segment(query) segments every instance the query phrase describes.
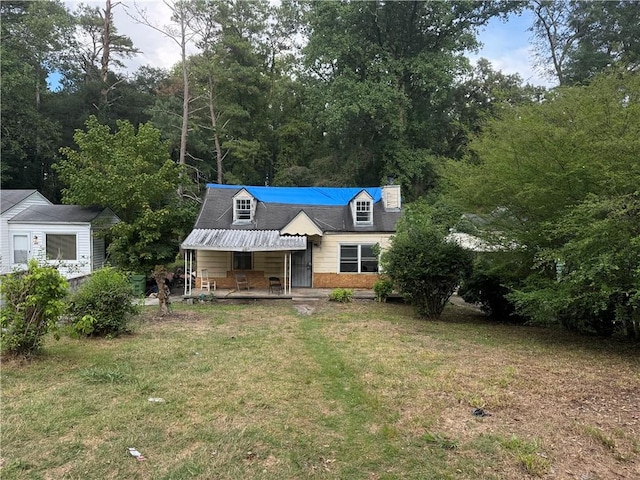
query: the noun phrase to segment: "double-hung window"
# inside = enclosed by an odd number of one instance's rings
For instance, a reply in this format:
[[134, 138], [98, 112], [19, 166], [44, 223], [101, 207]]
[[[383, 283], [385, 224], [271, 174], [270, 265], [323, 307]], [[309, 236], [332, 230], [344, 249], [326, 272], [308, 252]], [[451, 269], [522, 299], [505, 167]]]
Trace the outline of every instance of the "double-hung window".
[[355, 217], [357, 225], [370, 225], [372, 222], [372, 202], [369, 200], [357, 200], [355, 203]]
[[252, 219], [252, 200], [249, 198], [236, 198], [234, 204], [234, 221], [243, 223], [246, 222], [250, 222]]
[[339, 261], [340, 273], [374, 273], [378, 272], [378, 258], [374, 251], [374, 244], [357, 244], [349, 245], [345, 244], [340, 246], [340, 257]]
[[48, 259], [55, 260], [77, 260], [77, 249], [76, 234], [46, 234], [46, 255]]

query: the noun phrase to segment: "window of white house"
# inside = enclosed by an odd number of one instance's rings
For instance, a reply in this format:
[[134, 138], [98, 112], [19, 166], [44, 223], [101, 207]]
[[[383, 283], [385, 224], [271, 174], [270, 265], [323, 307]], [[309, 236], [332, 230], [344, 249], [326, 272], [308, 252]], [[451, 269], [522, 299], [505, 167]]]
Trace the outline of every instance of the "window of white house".
[[28, 259], [29, 241], [28, 235], [13, 235], [13, 262], [15, 263], [26, 264]]
[[77, 251], [76, 234], [46, 234], [46, 255], [48, 259], [59, 260], [77, 260]]
[[373, 273], [378, 272], [378, 258], [374, 251], [374, 244], [363, 244], [359, 245], [340, 245], [340, 273]]
[[233, 252], [233, 270], [252, 270], [252, 252]]
[[238, 222], [250, 222], [252, 219], [252, 202], [250, 198], [239, 198], [235, 199], [234, 206], [234, 221]]
[[356, 208], [355, 214], [356, 224], [372, 224], [372, 208], [371, 201], [367, 200], [357, 200], [355, 204]]

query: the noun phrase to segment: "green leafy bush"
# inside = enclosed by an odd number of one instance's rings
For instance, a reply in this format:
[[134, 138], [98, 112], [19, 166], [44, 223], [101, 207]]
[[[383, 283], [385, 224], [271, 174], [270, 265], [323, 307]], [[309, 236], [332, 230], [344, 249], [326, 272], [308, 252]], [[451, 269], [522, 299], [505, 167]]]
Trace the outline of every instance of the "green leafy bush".
[[406, 299], [414, 305], [419, 315], [427, 317], [438, 317], [442, 312], [448, 300], [462, 280], [471, 272], [472, 255], [456, 243], [447, 241], [446, 236], [449, 226], [449, 220], [446, 209], [416, 202], [412, 208], [408, 208], [398, 228], [398, 232], [393, 238], [390, 248], [383, 253], [382, 262], [385, 273], [394, 283]]
[[67, 282], [54, 267], [38, 266], [37, 261], [33, 259], [29, 262], [27, 271], [8, 274], [2, 279], [0, 290], [5, 302], [0, 315], [0, 336], [3, 353], [29, 356], [39, 350], [45, 335], [50, 331], [55, 330], [57, 320], [64, 310], [64, 298], [67, 293]]
[[393, 291], [394, 286], [392, 281], [389, 279], [384, 277], [380, 277], [374, 284], [373, 288], [375, 295], [376, 301], [381, 302], [386, 302], [386, 299], [390, 296]]
[[336, 288], [330, 293], [329, 297], [330, 301], [345, 303], [351, 302], [353, 297], [353, 289]]
[[482, 309], [493, 319], [503, 322], [522, 323], [526, 321], [526, 317], [518, 314], [514, 303], [508, 296], [512, 291], [514, 286], [517, 285], [518, 279], [513, 277], [517, 273], [511, 257], [500, 252], [481, 253], [473, 265], [473, 272], [463, 281], [458, 293], [466, 302], [480, 304]]
[[102, 336], [116, 336], [128, 330], [128, 324], [132, 317], [138, 313], [138, 307], [132, 303], [135, 297], [132, 286], [127, 276], [111, 267], [106, 267], [94, 272], [88, 280], [80, 286], [76, 293], [72, 296], [68, 306], [68, 313], [72, 319], [74, 332], [81, 335]]

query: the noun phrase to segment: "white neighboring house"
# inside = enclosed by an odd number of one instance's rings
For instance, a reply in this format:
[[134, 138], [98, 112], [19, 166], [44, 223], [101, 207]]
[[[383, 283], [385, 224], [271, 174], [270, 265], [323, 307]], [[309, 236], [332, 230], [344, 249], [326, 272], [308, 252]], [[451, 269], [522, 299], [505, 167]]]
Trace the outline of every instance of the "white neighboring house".
[[101, 230], [119, 222], [119, 218], [108, 208], [96, 207], [84, 207], [73, 205], [54, 205], [36, 191], [14, 190], [3, 190], [1, 195], [2, 205], [2, 273], [25, 268], [29, 259], [34, 258], [48, 261], [58, 266], [61, 274], [67, 278], [83, 276], [104, 265], [106, 249], [105, 242], [97, 233]]

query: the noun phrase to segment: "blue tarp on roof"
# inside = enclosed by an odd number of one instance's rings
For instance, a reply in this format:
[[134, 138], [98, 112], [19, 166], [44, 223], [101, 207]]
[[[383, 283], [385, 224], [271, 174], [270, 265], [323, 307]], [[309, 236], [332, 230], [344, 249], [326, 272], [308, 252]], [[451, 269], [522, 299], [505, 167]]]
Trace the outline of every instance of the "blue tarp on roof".
[[381, 200], [382, 191], [381, 187], [282, 187], [248, 186], [213, 184], [208, 184], [207, 188], [220, 188], [237, 189], [244, 188], [254, 197], [259, 201], [267, 203], [273, 203], [324, 206], [346, 206], [357, 195], [364, 190], [372, 197], [374, 203]]

